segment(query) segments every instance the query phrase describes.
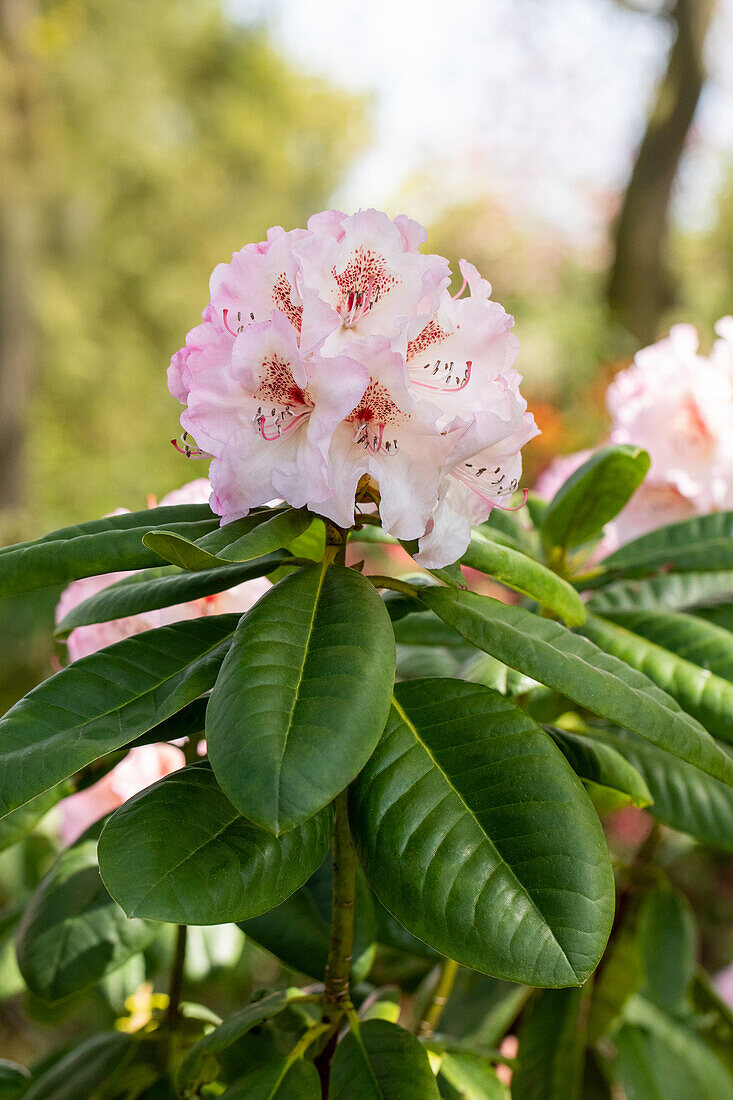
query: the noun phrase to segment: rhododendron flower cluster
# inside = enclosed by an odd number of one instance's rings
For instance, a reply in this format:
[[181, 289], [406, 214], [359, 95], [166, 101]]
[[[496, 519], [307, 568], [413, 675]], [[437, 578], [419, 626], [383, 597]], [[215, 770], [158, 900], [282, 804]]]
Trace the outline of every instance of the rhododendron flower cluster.
[[[135, 794], [184, 765], [185, 757], [181, 749], [172, 744], [158, 743], [134, 748], [98, 782], [59, 802], [59, 834], [63, 843], [69, 845], [98, 819], [116, 809]], [[123, 639], [152, 628], [202, 616], [246, 612], [270, 587], [270, 581], [258, 577], [225, 591], [177, 605], [107, 622], [77, 627], [67, 637], [67, 649], [70, 661], [77, 660]], [[75, 580], [65, 589], [56, 608], [56, 621], [60, 622], [74, 607], [118, 581], [134, 574], [128, 571]], [[212, 490], [207, 479], [198, 479], [162, 497], [160, 506], [206, 503]], [[126, 513], [127, 509], [118, 509], [114, 514]]]
[[[681, 323], [672, 327], [669, 336], [638, 352], [631, 366], [619, 372], [608, 387], [606, 399], [611, 418], [610, 443], [630, 443], [646, 448], [652, 461], [648, 476], [622, 512], [607, 526], [601, 549], [604, 554], [654, 528], [705, 513], [733, 507], [733, 318], [725, 317], [715, 326], [718, 337], [709, 356], [700, 355], [698, 334], [693, 326]], [[588, 450], [556, 458], [538, 479], [536, 489], [548, 499], [592, 453]]]
[[519, 389], [520, 377], [512, 367], [518, 351], [512, 319], [491, 297], [491, 287], [469, 262], [461, 261], [462, 291], [450, 296], [451, 271], [444, 257], [420, 253], [426, 230], [403, 215], [393, 220], [372, 209], [350, 216], [332, 210], [311, 217], [306, 230], [271, 229], [265, 242], [247, 245], [213, 272], [203, 322], [188, 334], [185, 347], [174, 355], [169, 370], [170, 391], [182, 404], [183, 449], [188, 456], [211, 458], [212, 507], [227, 523], [277, 496], [297, 507], [305, 506], [344, 528], [353, 526], [355, 503], [365, 492], [378, 497], [382, 526], [398, 539], [419, 540], [419, 562], [435, 568], [458, 558], [469, 541], [470, 525], [485, 519], [494, 506], [508, 507], [521, 475], [521, 449], [538, 431]]

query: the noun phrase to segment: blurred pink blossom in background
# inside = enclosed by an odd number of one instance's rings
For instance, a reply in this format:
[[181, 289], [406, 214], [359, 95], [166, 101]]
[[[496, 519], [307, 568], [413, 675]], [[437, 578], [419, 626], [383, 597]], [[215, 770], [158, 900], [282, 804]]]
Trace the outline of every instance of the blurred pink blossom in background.
[[[715, 326], [719, 337], [707, 358], [698, 352], [698, 335], [693, 326], [682, 324], [672, 326], [669, 336], [638, 352], [631, 366], [619, 372], [608, 387], [606, 398], [611, 418], [610, 443], [639, 445], [648, 451], [651, 461], [650, 473], [622, 512], [606, 527], [604, 535], [591, 560], [598, 560], [632, 539], [658, 527], [717, 510], [733, 507], [733, 317], [725, 317]], [[550, 500], [568, 477], [594, 453], [591, 449], [556, 458], [537, 479], [536, 492]]]

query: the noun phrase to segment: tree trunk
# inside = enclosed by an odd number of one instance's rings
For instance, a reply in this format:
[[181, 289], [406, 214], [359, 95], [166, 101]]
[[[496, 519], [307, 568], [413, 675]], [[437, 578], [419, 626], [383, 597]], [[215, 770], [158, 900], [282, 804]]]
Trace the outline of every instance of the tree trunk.
[[677, 0], [671, 14], [676, 30], [676, 37], [627, 189], [615, 232], [615, 256], [608, 288], [609, 303], [623, 324], [644, 344], [655, 340], [661, 315], [673, 300], [665, 259], [668, 234], [670, 198], [679, 163], [705, 80], [704, 55], [705, 38], [715, 10], [715, 0]]
[[3, 0], [0, 4], [0, 49], [7, 74], [5, 85], [5, 102], [2, 107], [8, 139], [2, 155], [5, 179], [1, 196], [0, 221], [0, 512], [7, 513], [18, 509], [25, 500], [26, 444], [28, 412], [36, 357], [36, 340], [31, 308], [35, 258], [37, 246], [37, 205], [34, 201], [34, 148], [33, 111], [35, 79], [35, 64], [24, 48], [24, 33], [36, 9], [32, 0]]

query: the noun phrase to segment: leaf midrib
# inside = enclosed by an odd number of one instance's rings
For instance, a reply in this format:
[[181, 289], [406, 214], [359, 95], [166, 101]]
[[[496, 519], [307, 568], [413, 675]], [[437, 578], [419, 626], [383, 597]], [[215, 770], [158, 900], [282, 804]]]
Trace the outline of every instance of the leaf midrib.
[[[661, 700], [650, 694], [648, 690], [638, 686], [626, 684], [617, 673], [608, 670], [592, 663], [580, 654], [572, 653], [572, 658], [582, 663], [584, 667], [599, 675], [608, 676], [617, 684], [640, 695], [643, 701], [659, 707], [662, 712], [670, 719], [680, 721], [687, 731], [700, 736], [701, 744], [709, 750], [715, 750], [726, 760], [725, 754], [718, 747], [715, 741], [699, 722], [682, 709], [670, 695], [669, 702], [676, 704], [674, 708], [668, 705], [666, 701]], [[676, 748], [665, 748], [664, 751], [718, 779], [725, 784], [725, 780], [708, 772], [704, 766], [685, 759]], [[566, 655], [553, 643], [544, 638], [535, 635], [534, 639], [536, 643], [551, 651], [555, 655], [565, 660]], [[521, 633], [519, 627], [501, 618], [496, 619], [514, 638]], [[664, 695], [669, 694], [660, 688], [643, 673], [637, 673], [649, 681], [649, 686]], [[631, 730], [639, 737], [658, 748], [662, 748], [644, 734], [639, 733], [635, 730]], [[466, 612], [476, 615], [483, 621], [489, 622], [492, 620], [483, 617], [480, 613], [464, 605]], [[600, 653], [615, 660], [621, 661], [597, 647]], [[565, 688], [554, 688], [562, 692]], [[455, 627], [459, 633], [463, 633], [459, 628]], [[504, 662], [514, 669], [514, 665]], [[609, 716], [613, 721], [617, 721], [613, 716]], [[515, 671], [524, 672], [520, 668]], [[625, 724], [619, 720], [620, 726]], [[584, 640], [590, 642], [590, 638]]]
[[278, 770], [278, 785], [276, 799], [276, 825], [278, 836], [280, 829], [280, 808], [282, 803], [283, 791], [284, 762], [289, 738], [304, 678], [305, 670], [309, 654], [309, 649], [314, 628], [320, 597], [329, 563], [322, 562], [320, 574], [313, 602], [313, 607], [303, 648], [303, 656], [293, 694], [292, 703], [285, 727]]
[[503, 856], [479, 821], [473, 809], [469, 806], [464, 797], [455, 786], [428, 746], [420, 735], [416, 726], [409, 718], [395, 697], [393, 695], [393, 705], [403, 722], [412, 733], [448, 786], [458, 799], [465, 810], [474, 821], [481, 834], [490, 845], [500, 863], [518, 887], [521, 893], [528, 901], [532, 909], [549, 932], [560, 953], [572, 972], [577, 977], [577, 972], [575, 967], [571, 962], [562, 946], [557, 939], [552, 928], [527, 888], [518, 877], [511, 866]]

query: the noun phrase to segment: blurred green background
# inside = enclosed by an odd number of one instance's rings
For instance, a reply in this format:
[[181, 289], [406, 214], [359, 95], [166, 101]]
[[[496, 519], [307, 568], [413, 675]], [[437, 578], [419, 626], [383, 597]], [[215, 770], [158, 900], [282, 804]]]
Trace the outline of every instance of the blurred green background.
[[[461, 3], [453, 14], [437, 2], [371, 3], [283, 0], [1, 0], [0, 21], [0, 535], [4, 544], [124, 506], [134, 510], [205, 471], [172, 450], [180, 410], [164, 384], [166, 365], [207, 302], [207, 278], [214, 265], [276, 223], [291, 229], [325, 206], [380, 206], [427, 222], [430, 249], [474, 261], [517, 322], [525, 393], [544, 433], [526, 451], [527, 485], [554, 454], [594, 443], [605, 433], [604, 390], [610, 376], [641, 347], [681, 318], [697, 324], [707, 349], [717, 317], [733, 311], [733, 108], [730, 0], [484, 0]], [[0, 607], [0, 711], [51, 670], [53, 590]], [[0, 1023], [21, 1059], [45, 1045], [12, 1000], [0, 1005]], [[1, 868], [2, 892], [27, 890], [49, 858], [39, 839], [37, 864]], [[727, 873], [701, 854], [691, 880], [697, 890]], [[733, 909], [729, 888], [710, 890], [717, 929]], [[709, 935], [708, 962], [712, 968], [728, 961], [729, 941]], [[0, 929], [0, 995], [12, 988], [13, 974]]]

